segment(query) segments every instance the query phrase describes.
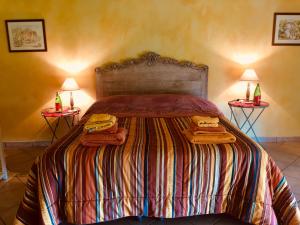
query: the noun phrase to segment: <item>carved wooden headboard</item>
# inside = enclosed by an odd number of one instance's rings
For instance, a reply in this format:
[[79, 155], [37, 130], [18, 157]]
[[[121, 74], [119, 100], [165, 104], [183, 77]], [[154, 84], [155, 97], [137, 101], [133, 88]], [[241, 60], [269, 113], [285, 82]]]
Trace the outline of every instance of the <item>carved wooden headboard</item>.
[[202, 97], [207, 98], [208, 66], [200, 64], [196, 64], [188, 61], [180, 61], [167, 57], [163, 57], [153, 52], [147, 52], [137, 57], [139, 58], [128, 59], [119, 63], [112, 63], [96, 68], [96, 80], [97, 100], [104, 96], [119, 95], [126, 95], [159, 94], [190, 94]]

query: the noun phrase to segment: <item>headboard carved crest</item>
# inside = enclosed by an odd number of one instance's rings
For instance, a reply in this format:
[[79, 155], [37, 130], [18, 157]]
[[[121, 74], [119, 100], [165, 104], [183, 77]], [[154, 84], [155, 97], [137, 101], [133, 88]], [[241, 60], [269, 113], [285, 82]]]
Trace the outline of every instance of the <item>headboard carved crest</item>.
[[165, 57], [153, 52], [146, 52], [135, 58], [130, 58], [117, 63], [108, 63], [100, 67], [96, 68], [96, 80], [97, 100], [104, 96], [118, 95], [163, 94], [191, 94], [207, 98], [208, 65], [198, 64], [188, 61], [180, 61], [169, 57]]
[[96, 72], [104, 72], [122, 69], [135, 64], [139, 64], [144, 62], [147, 64], [146, 65], [150, 66], [156, 63], [169, 64], [177, 65], [183, 67], [187, 67], [200, 70], [207, 69], [209, 67], [203, 64], [197, 64], [190, 61], [184, 60], [180, 61], [169, 57], [164, 57], [159, 55], [159, 54], [149, 51], [151, 52], [147, 52], [140, 54], [138, 58], [130, 58], [123, 60], [119, 63], [113, 62], [105, 64], [103, 66], [95, 68]]

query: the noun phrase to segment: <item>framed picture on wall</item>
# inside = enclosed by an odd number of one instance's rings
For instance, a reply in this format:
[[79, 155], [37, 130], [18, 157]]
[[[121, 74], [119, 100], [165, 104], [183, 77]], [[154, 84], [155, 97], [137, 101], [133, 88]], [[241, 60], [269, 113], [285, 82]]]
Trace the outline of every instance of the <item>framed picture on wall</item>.
[[275, 45], [300, 45], [300, 13], [275, 13], [274, 15], [273, 28], [273, 37], [272, 44]]
[[5, 20], [7, 34], [8, 46], [10, 52], [26, 52], [43, 51], [47, 51], [47, 48], [45, 32], [45, 24], [43, 19], [29, 19], [25, 20]]

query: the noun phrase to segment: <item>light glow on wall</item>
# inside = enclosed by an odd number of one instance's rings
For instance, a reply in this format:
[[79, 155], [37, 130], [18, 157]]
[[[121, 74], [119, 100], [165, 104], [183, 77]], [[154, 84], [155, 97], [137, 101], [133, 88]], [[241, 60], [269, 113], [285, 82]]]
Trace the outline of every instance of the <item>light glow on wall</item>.
[[[52, 46], [49, 50], [46, 55], [40, 55], [41, 59], [48, 63], [51, 68], [51, 76], [53, 73], [53, 79], [59, 81], [57, 86], [53, 89], [59, 91], [62, 101], [63, 106], [70, 106], [70, 91], [64, 91], [66, 92], [61, 91], [61, 87], [63, 83], [66, 78], [71, 77], [75, 78], [81, 90], [73, 91], [74, 105], [75, 107], [79, 107], [81, 110], [79, 118], [84, 115], [86, 111], [95, 101], [93, 94], [89, 94], [90, 90], [86, 88], [89, 87], [89, 82], [93, 83], [90, 79], [90, 74], [89, 74], [95, 65], [100, 65], [102, 60], [105, 55], [104, 51], [100, 54], [93, 54], [87, 50], [77, 50], [80, 54], [74, 54], [73, 50], [67, 51], [65, 48]], [[48, 94], [46, 99], [42, 102], [40, 106], [32, 111], [24, 120], [20, 122], [20, 126], [30, 126], [36, 119], [38, 116], [40, 118], [39, 123], [40, 123], [39, 128], [33, 135], [36, 136], [33, 138], [38, 140], [45, 137], [49, 138], [51, 135], [49, 129], [47, 125], [40, 115], [42, 109], [51, 107], [55, 107], [55, 92]], [[80, 80], [87, 83], [79, 83]], [[82, 77], [87, 77], [87, 79], [82, 79]]]
[[[68, 49], [63, 46], [52, 46], [46, 55], [40, 55], [42, 59], [54, 67], [53, 74], [56, 78], [58, 77], [62, 78], [58, 87], [57, 85], [57, 91], [60, 91], [61, 99], [62, 97], [63, 106], [70, 106], [70, 92], [65, 92], [61, 91], [61, 86], [66, 78], [70, 77], [75, 78], [78, 83], [80, 90], [76, 91], [73, 91], [74, 106], [77, 106], [81, 108], [81, 116], [95, 101], [95, 97], [94, 99], [93, 94], [89, 94], [90, 89], [88, 89], [89, 85], [94, 81], [91, 80], [91, 73], [94, 69], [95, 65], [100, 65], [107, 54], [107, 51], [104, 50], [95, 52], [94, 47], [85, 46], [83, 47], [78, 47], [74, 53], [74, 49]], [[50, 107], [54, 107], [55, 93], [52, 94], [54, 95], [48, 96], [52, 99], [45, 102], [38, 111], [44, 108]], [[82, 79], [82, 77], [87, 77], [87, 79]], [[85, 83], [80, 83], [80, 80], [84, 82]]]
[[256, 53], [243, 54], [241, 53], [234, 53], [232, 57], [232, 59], [233, 61], [242, 65], [247, 65], [255, 63], [259, 58], [259, 55]]
[[56, 62], [56, 66], [61, 69], [62, 69], [70, 74], [71, 74], [74, 76], [78, 75], [82, 71], [86, 69], [90, 66], [90, 64], [89, 62], [84, 60], [85, 59], [76, 59], [72, 60], [62, 59]]
[[90, 46], [86, 46], [83, 48], [77, 46], [76, 52], [79, 52], [74, 54], [74, 49], [66, 50], [66, 48], [59, 46], [52, 46], [51, 48], [45, 56], [41, 56], [43, 60], [44, 60], [55, 67], [60, 69], [67, 73], [65, 76], [77, 76], [82, 75], [83, 71], [95, 65], [95, 64], [100, 65], [103, 60], [107, 54], [107, 50], [104, 49], [100, 51], [95, 52]]

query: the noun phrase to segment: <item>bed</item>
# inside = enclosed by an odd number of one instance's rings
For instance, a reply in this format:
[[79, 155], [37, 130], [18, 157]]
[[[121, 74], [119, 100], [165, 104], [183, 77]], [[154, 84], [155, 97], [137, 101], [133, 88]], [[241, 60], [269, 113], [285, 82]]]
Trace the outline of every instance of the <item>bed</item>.
[[[300, 224], [300, 214], [297, 203], [285, 178], [272, 159], [260, 146], [242, 133], [226, 119], [216, 106], [207, 100], [208, 66], [185, 61], [180, 61], [149, 52], [136, 58], [105, 65], [96, 69], [97, 91], [97, 102], [93, 104], [77, 125], [64, 137], [49, 147], [43, 155], [37, 158], [31, 169], [24, 196], [17, 213], [15, 224], [91, 224], [131, 216], [144, 216], [164, 218], [186, 217], [195, 215], [228, 213], [241, 221], [256, 224]], [[119, 125], [128, 129], [128, 136], [125, 143], [119, 146], [109, 145], [100, 145], [96, 147], [85, 147], [79, 142], [84, 124], [93, 113], [109, 113], [117, 116]], [[189, 126], [191, 115], [203, 115], [218, 116], [221, 123], [237, 138], [234, 144], [190, 144], [181, 132]]]

